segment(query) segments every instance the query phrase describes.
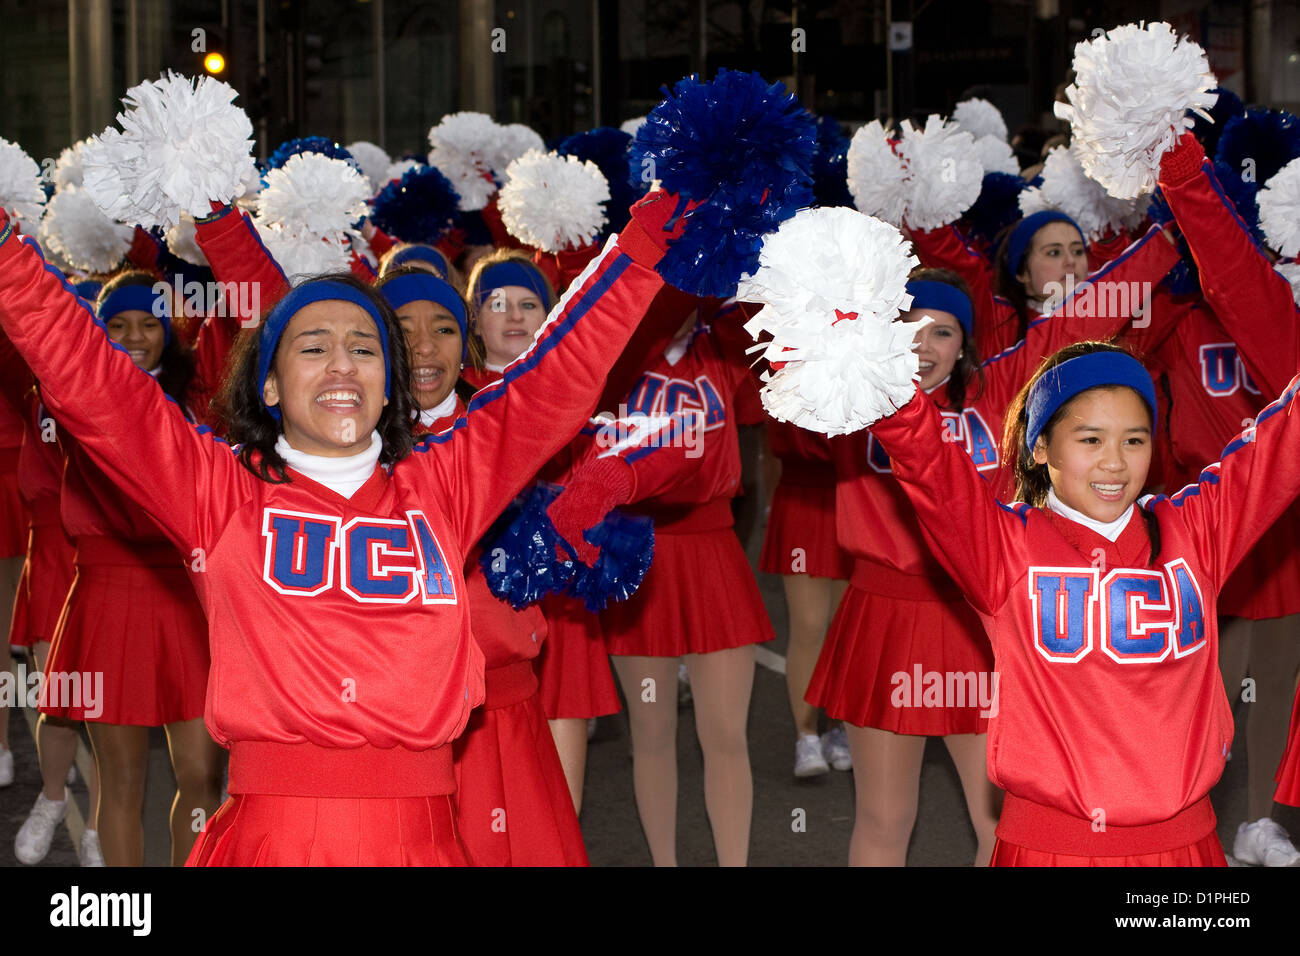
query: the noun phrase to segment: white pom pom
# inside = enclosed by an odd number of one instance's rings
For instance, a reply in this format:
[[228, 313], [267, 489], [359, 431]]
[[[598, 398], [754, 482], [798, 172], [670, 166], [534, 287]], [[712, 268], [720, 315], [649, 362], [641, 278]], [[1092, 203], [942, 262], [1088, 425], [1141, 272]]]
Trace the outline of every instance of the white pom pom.
[[1103, 185], [1112, 196], [1131, 199], [1156, 188], [1160, 158], [1193, 123], [1189, 109], [1209, 119], [1207, 111], [1217, 101], [1217, 94], [1208, 92], [1217, 85], [1203, 50], [1195, 43], [1178, 35], [1168, 23], [1158, 22], [1142, 26], [1130, 24], [1111, 30], [1107, 35], [1076, 44], [1073, 64], [1076, 80], [1065, 92], [1069, 103], [1055, 103], [1055, 114], [1072, 125], [1072, 149], [1089, 175]]
[[195, 221], [190, 216], [183, 216], [178, 224], [168, 229], [165, 235], [165, 241], [168, 249], [172, 254], [185, 261], [198, 266], [209, 266], [208, 260], [196, 241], [196, 230]]
[[504, 181], [507, 167], [513, 162], [531, 150], [545, 152], [544, 140], [535, 130], [523, 124], [514, 123], [499, 127], [499, 141], [496, 153], [492, 160], [492, 169], [497, 178]]
[[259, 195], [258, 217], [264, 224], [277, 226], [290, 235], [337, 236], [351, 231], [355, 223], [366, 215], [366, 200], [369, 193], [369, 183], [350, 163], [318, 153], [300, 153], [290, 158], [283, 167], [268, 172], [266, 185]]
[[62, 150], [58, 159], [55, 164], [53, 179], [57, 191], [70, 186], [81, 187], [84, 183], [84, 164], [83, 155], [85, 145], [89, 142], [88, 138]]
[[286, 233], [280, 229], [260, 222], [255, 217], [258, 235], [292, 285], [307, 277], [325, 273], [345, 271], [349, 269], [349, 246], [341, 238], [334, 236], [325, 239], [309, 236], [297, 237]]
[[157, 81], [146, 82], [129, 90], [123, 102], [131, 108], [117, 117], [123, 132], [111, 127], [87, 143], [83, 153], [85, 186], [106, 214], [119, 221], [166, 228], [178, 222], [182, 211], [198, 217], [210, 213], [210, 202], [229, 203], [239, 196], [251, 165], [252, 126], [244, 110], [231, 103], [238, 94], [228, 85], [205, 75], [194, 81], [173, 73]]
[[135, 230], [130, 226], [115, 222], [105, 216], [85, 189], [69, 187], [58, 192], [48, 203], [43, 225], [48, 246], [77, 271], [106, 274], [116, 268], [129, 251]]
[[41, 168], [20, 146], [0, 137], [0, 206], [21, 224], [26, 223], [34, 228], [41, 217], [46, 198], [41, 182]]
[[1086, 240], [1092, 241], [1124, 230], [1134, 214], [1135, 201], [1111, 196], [1100, 184], [1087, 176], [1078, 160], [1068, 148], [1059, 146], [1050, 150], [1043, 167], [1041, 187], [1024, 191], [1019, 199], [1023, 215], [1029, 215], [1043, 208], [1055, 209], [1071, 217], [1083, 232]]
[[359, 141], [345, 147], [360, 167], [362, 173], [369, 182], [371, 195], [379, 191], [388, 181], [385, 177], [386, 172], [393, 162], [389, 154], [380, 147], [368, 141]]
[[620, 129], [634, 138], [642, 125], [646, 122], [646, 116], [641, 116], [626, 120], [620, 125]]
[[1268, 180], [1257, 196], [1260, 226], [1264, 233], [1270, 247], [1284, 257], [1295, 257], [1300, 251], [1300, 158], [1290, 162]]
[[1300, 307], [1300, 263], [1294, 262], [1285, 262], [1274, 265], [1275, 270], [1285, 278], [1291, 286], [1294, 301]]
[[958, 102], [950, 118], [977, 140], [991, 136], [1005, 144], [1008, 134], [1006, 123], [999, 109], [987, 100], [980, 98], [972, 98]]
[[382, 183], [380, 183], [377, 191], [382, 190], [386, 185], [394, 180], [400, 180], [405, 173], [422, 165], [419, 160], [411, 159], [404, 159], [392, 164], [384, 174]]
[[235, 205], [251, 214], [255, 214], [262, 185], [259, 171], [254, 165], [247, 172], [242, 185], [244, 192], [235, 200]]
[[980, 136], [975, 141], [975, 153], [986, 175], [993, 172], [1015, 175], [1020, 175], [1020, 168], [1013, 151], [1006, 141], [992, 136]]
[[763, 309], [744, 327], [756, 340], [763, 331], [772, 334], [772, 342], [757, 347], [776, 369], [764, 374], [763, 405], [775, 418], [830, 435], [845, 434], [867, 426], [892, 413], [913, 396], [919, 361], [912, 347], [918, 324], [892, 321], [912, 303], [905, 287], [909, 271], [918, 264], [898, 230], [885, 222], [840, 206], [802, 210], [764, 239], [756, 273], [740, 280], [736, 298], [763, 304]]
[[67, 276], [72, 276], [81, 272], [59, 254], [53, 245], [48, 229], [47, 220], [42, 218], [35, 237], [42, 250], [44, 257], [48, 263], [52, 264]]
[[908, 182], [905, 217], [908, 226], [923, 230], [935, 229], [953, 222], [973, 204], [981, 191], [984, 171], [975, 152], [973, 136], [950, 123], [945, 123], [938, 115], [930, 115], [923, 130], [915, 129], [910, 122], [904, 121], [900, 153], [906, 167]]
[[900, 226], [904, 217], [906, 172], [901, 160], [894, 152], [880, 121], [874, 121], [859, 128], [853, 135], [847, 155], [847, 184], [857, 209], [862, 213], [882, 219], [896, 226]]
[[610, 197], [607, 180], [594, 163], [533, 149], [510, 164], [506, 171], [507, 179], [500, 192], [499, 205], [503, 222], [509, 232], [526, 244], [552, 253], [579, 248], [588, 245], [607, 221], [603, 207]]
[[482, 210], [497, 187], [490, 178], [493, 160], [501, 145], [500, 128], [485, 114], [467, 111], [447, 115], [429, 131], [429, 141], [432, 147], [428, 157], [429, 164], [434, 166], [449, 179], [460, 197], [460, 210], [465, 211]]

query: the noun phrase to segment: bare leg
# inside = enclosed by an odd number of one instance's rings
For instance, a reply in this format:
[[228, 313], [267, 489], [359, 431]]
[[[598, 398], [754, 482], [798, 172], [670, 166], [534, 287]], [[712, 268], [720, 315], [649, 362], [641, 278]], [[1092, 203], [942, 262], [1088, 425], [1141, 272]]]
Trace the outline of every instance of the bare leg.
[[[0, 621], [5, 644], [7, 644], [12, 617], [12, 612], [24, 561], [23, 557], [0, 558]], [[10, 707], [0, 705], [0, 752], [8, 751], [9, 747], [9, 737]], [[3, 668], [7, 669], [11, 666], [6, 646]]]
[[199, 833], [219, 807], [225, 751], [213, 741], [207, 731], [202, 718], [165, 725], [171, 760], [178, 787], [170, 814], [172, 866], [183, 866]]
[[974, 864], [977, 868], [988, 866], [995, 841], [995, 830], [1001, 808], [1001, 792], [987, 777], [987, 734], [946, 735], [944, 742], [957, 769], [962, 785], [972, 825], [977, 836], [977, 852]]
[[580, 814], [581, 810], [588, 745], [587, 734], [587, 720], [579, 718], [552, 719], [548, 722], [568, 785], [576, 812]]
[[1297, 672], [1300, 668], [1300, 614], [1255, 622], [1254, 635], [1250, 645], [1249, 673], [1255, 681], [1256, 700], [1248, 706], [1247, 725], [1248, 816], [1251, 821], [1270, 816], [1273, 810], [1274, 777], [1286, 746]]
[[782, 577], [789, 616], [789, 641], [786, 657], [786, 678], [788, 694], [797, 736], [817, 734], [818, 708], [804, 700], [830, 622], [847, 582], [791, 574]]
[[143, 866], [144, 840], [142, 814], [148, 758], [148, 727], [87, 722], [87, 726], [95, 753], [101, 787], [98, 817], [98, 829], [103, 855], [107, 866]]
[[685, 655], [685, 660], [691, 679], [698, 738], [703, 752], [705, 800], [719, 866], [743, 866], [747, 863], [753, 804], [753, 783], [748, 751], [746, 727], [754, 677], [755, 659], [754, 644], [710, 653]]
[[851, 866], [905, 866], [908, 847], [917, 812], [920, 775], [926, 739], [922, 736], [902, 735], [874, 728], [860, 728], [845, 723], [846, 730], [852, 756], [856, 797], [854, 826], [850, 845], [849, 862]]
[[[75, 760], [80, 738], [80, 722], [42, 714], [37, 720], [36, 741], [44, 795], [48, 800], [57, 801], [64, 799], [67, 775]], [[95, 830], [98, 806], [98, 772], [93, 768], [86, 782], [89, 790], [89, 810], [87, 827]], [[49, 642], [39, 642], [32, 648], [37, 669], [43, 670], [50, 647]]]
[[665, 658], [630, 656], [611, 656], [626, 698], [633, 751], [633, 778], [638, 811], [654, 864], [660, 866], [676, 866], [677, 762], [676, 738], [677, 724], [677, 658]]

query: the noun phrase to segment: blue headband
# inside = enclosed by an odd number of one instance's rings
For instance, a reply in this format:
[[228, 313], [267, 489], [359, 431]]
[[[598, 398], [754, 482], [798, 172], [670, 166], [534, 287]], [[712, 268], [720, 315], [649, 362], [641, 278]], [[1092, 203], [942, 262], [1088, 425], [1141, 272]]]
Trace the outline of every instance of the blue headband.
[[97, 308], [98, 318], [104, 322], [125, 311], [141, 311], [152, 315], [159, 319], [164, 329], [164, 347], [170, 343], [171, 335], [170, 303], [167, 295], [155, 292], [153, 287], [135, 284], [120, 286], [109, 294]]
[[906, 283], [906, 292], [912, 296], [912, 309], [934, 309], [950, 313], [955, 316], [968, 339], [973, 336], [973, 312], [970, 300], [961, 290], [945, 282], [930, 280], [911, 280]]
[[1086, 250], [1088, 245], [1082, 231], [1072, 218], [1061, 212], [1049, 209], [1040, 211], [1024, 218], [1016, 225], [1008, 241], [1008, 252], [1006, 262], [1006, 269], [1010, 277], [1014, 279], [1018, 274], [1021, 261], [1028, 249], [1034, 235], [1041, 228], [1053, 222], [1066, 222], [1078, 232]]
[[[258, 364], [258, 395], [265, 405], [263, 394], [265, 384], [280, 338], [293, 315], [307, 305], [322, 301], [346, 301], [361, 307], [370, 315], [376, 325], [382, 346], [385, 376], [385, 398], [391, 397], [391, 365], [387, 327], [380, 312], [371, 299], [362, 292], [344, 283], [331, 280], [319, 280], [296, 287], [276, 304], [262, 326], [260, 334]], [[279, 422], [281, 415], [278, 407], [266, 406], [272, 417]]]
[[444, 280], [425, 272], [401, 275], [384, 281], [378, 289], [393, 310], [415, 301], [429, 301], [442, 306], [454, 316], [459, 327], [462, 339], [462, 361], [466, 360], [468, 352], [467, 319], [464, 302], [451, 285]]
[[535, 293], [548, 312], [552, 306], [545, 281], [540, 271], [534, 267], [515, 260], [508, 260], [485, 267], [479, 275], [476, 289], [477, 305], [481, 308], [494, 289], [510, 286], [518, 286], [526, 288]]
[[450, 265], [448, 259], [438, 250], [428, 245], [412, 245], [403, 248], [393, 254], [389, 261], [389, 268], [394, 269], [402, 265], [407, 265], [414, 261], [424, 262], [433, 265], [444, 279], [450, 277]]
[[1106, 350], [1079, 356], [1051, 368], [1040, 377], [1031, 390], [1026, 402], [1027, 423], [1024, 446], [1031, 453], [1048, 422], [1060, 407], [1082, 392], [1101, 386], [1123, 386], [1131, 388], [1143, 398], [1151, 411], [1153, 432], [1157, 418], [1155, 389], [1150, 375], [1138, 361], [1128, 354]]

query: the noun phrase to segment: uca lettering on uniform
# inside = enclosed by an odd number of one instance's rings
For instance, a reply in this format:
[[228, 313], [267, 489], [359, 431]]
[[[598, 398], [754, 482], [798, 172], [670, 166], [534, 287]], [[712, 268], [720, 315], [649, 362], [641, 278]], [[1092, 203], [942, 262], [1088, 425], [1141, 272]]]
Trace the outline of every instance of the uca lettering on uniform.
[[193, 280], [186, 282], [177, 274], [172, 285], [161, 281], [153, 285], [153, 292], [157, 297], [154, 304], [155, 314], [160, 318], [162, 310], [168, 302], [183, 304], [184, 314], [189, 317], [203, 317], [209, 315], [238, 318], [252, 317], [250, 324], [254, 324], [261, 313], [259, 284], [255, 282], [212, 282], [203, 283]]
[[47, 674], [40, 669], [28, 675], [25, 662], [20, 661], [15, 671], [0, 671], [0, 707], [16, 707], [23, 706], [35, 709], [40, 706], [82, 709], [87, 719], [95, 720], [103, 713], [103, 672], [52, 672]]

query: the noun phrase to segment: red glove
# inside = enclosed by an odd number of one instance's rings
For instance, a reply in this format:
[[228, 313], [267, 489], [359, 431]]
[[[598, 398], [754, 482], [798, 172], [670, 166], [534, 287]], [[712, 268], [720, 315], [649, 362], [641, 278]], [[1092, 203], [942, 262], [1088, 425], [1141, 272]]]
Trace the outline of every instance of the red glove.
[[134, 229], [133, 239], [127, 254], [127, 260], [130, 265], [136, 268], [156, 273], [158, 269], [158, 262], [161, 251], [160, 242], [149, 233], [137, 225]]
[[568, 250], [557, 253], [547, 253], [537, 249], [533, 254], [533, 261], [547, 276], [558, 295], [562, 295], [572, 282], [600, 251], [602, 247], [597, 242], [593, 242], [577, 250]]
[[1191, 180], [1200, 169], [1205, 156], [1203, 148], [1191, 131], [1185, 131], [1174, 148], [1166, 152], [1161, 158], [1159, 179], [1160, 183], [1167, 183], [1173, 185], [1184, 183]]
[[611, 456], [594, 460], [577, 471], [560, 494], [550, 505], [547, 514], [556, 530], [577, 552], [578, 559], [589, 566], [594, 565], [600, 550], [586, 541], [582, 533], [597, 525], [614, 507], [629, 502], [635, 489], [635, 483], [631, 468], [623, 459]]
[[671, 241], [679, 237], [685, 229], [685, 213], [699, 205], [699, 201], [689, 201], [681, 210], [683, 214], [673, 221], [673, 217], [682, 201], [678, 194], [660, 190], [649, 193], [630, 208], [631, 220], [619, 235], [619, 247], [641, 265], [653, 268], [666, 252]]

